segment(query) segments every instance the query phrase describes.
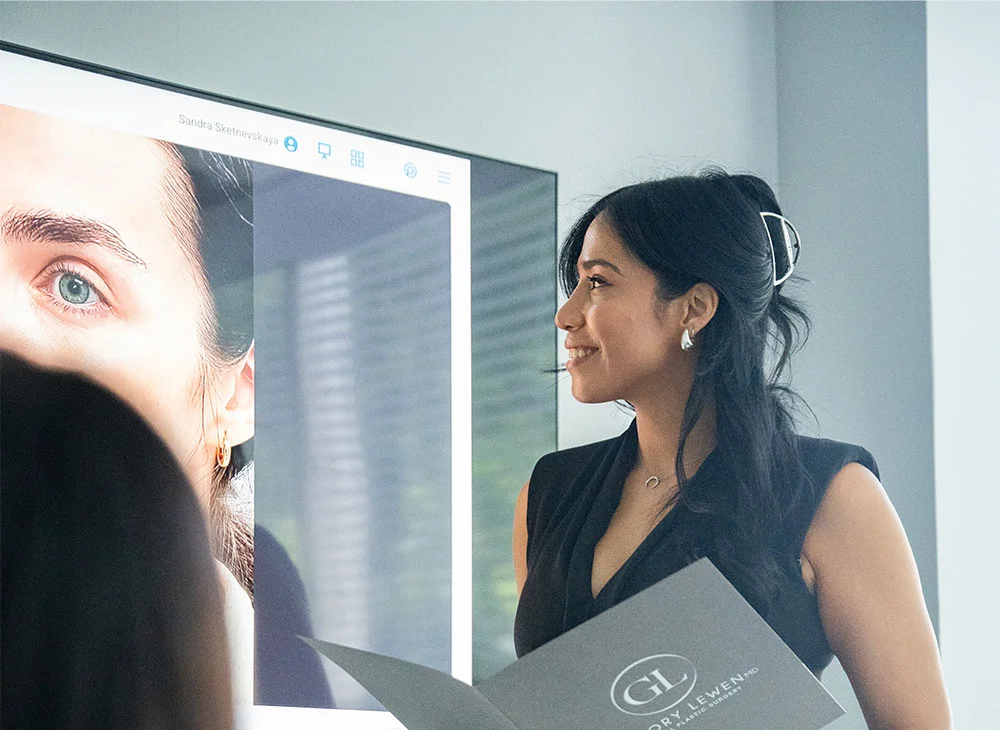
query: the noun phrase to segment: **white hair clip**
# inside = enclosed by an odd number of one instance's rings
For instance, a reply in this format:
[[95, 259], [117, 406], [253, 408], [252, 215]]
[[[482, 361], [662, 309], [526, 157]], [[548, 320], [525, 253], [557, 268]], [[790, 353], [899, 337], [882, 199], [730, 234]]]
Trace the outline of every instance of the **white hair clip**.
[[[770, 212], [759, 212], [769, 239], [772, 261], [773, 285], [777, 287], [789, 278], [794, 270], [801, 248], [801, 243], [799, 235], [793, 224], [782, 215]], [[780, 232], [780, 246], [775, 246], [775, 237], [772, 233], [772, 228]], [[782, 272], [779, 277], [779, 270]]]

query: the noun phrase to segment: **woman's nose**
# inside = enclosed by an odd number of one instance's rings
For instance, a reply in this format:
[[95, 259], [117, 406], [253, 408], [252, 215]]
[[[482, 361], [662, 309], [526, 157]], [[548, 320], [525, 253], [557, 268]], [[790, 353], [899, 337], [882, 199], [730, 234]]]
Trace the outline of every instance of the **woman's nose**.
[[558, 310], [555, 316], [555, 323], [558, 328], [567, 331], [579, 328], [583, 323], [582, 312], [577, 301], [576, 295], [577, 291], [575, 289], [570, 297]]

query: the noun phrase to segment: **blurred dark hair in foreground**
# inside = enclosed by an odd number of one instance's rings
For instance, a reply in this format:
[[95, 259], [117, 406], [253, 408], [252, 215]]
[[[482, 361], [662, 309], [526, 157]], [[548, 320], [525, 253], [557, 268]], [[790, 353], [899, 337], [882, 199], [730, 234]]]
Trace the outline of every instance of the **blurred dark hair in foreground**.
[[0, 674], [0, 725], [6, 730], [22, 728], [223, 729], [234, 727], [220, 580], [210, 552], [204, 517], [194, 493], [171, 453], [140, 417], [109, 392], [76, 375], [42, 371], [5, 352], [0, 353]]

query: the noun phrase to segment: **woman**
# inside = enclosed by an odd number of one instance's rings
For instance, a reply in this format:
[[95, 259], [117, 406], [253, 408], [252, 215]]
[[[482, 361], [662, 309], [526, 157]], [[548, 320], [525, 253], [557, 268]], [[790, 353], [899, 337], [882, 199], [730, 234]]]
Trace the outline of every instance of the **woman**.
[[115, 392], [146, 418], [180, 461], [208, 516], [214, 551], [222, 563], [238, 700], [252, 703], [252, 515], [241, 509], [232, 488], [237, 471], [245, 464], [238, 447], [254, 436], [254, 352], [252, 344], [252, 221], [249, 168], [242, 161], [180, 148], [154, 140], [0, 105], [0, 345], [40, 365], [79, 371]]
[[515, 625], [515, 645], [520, 656], [702, 556], [708, 556], [817, 676], [836, 654], [849, 676], [870, 728], [950, 728], [950, 714], [938, 655], [912, 554], [900, 523], [879, 482], [874, 459], [861, 447], [794, 435], [783, 373], [807, 317], [782, 291], [798, 256], [799, 240], [767, 184], [755, 176], [708, 172], [625, 187], [598, 201], [574, 226], [560, 254], [560, 273], [569, 298], [556, 315], [556, 325], [565, 331], [573, 396], [583, 402], [625, 401], [636, 411], [632, 426], [618, 438], [542, 457], [519, 497], [515, 514], [514, 560], [520, 598]]
[[224, 730], [234, 725], [221, 591], [200, 506], [176, 459], [138, 414], [104, 389], [76, 375], [43, 371], [0, 351], [0, 482], [2, 495], [0, 627], [1, 650], [0, 724], [5, 728], [149, 729]]

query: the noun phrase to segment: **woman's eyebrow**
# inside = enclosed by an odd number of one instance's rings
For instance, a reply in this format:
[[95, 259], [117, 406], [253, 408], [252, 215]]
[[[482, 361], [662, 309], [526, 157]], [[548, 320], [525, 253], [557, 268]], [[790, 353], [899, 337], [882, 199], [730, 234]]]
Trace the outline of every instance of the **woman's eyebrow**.
[[597, 259], [589, 259], [580, 263], [581, 268], [588, 271], [598, 266], [604, 266], [620, 274], [622, 273], [620, 269], [609, 261], [605, 259], [595, 258]]
[[35, 211], [12, 211], [4, 214], [0, 221], [0, 236], [5, 241], [16, 240], [26, 242], [56, 243], [85, 246], [96, 245], [109, 251], [127, 263], [145, 269], [148, 264], [126, 246], [119, 233], [112, 227], [93, 219], [63, 214], [45, 210]]

